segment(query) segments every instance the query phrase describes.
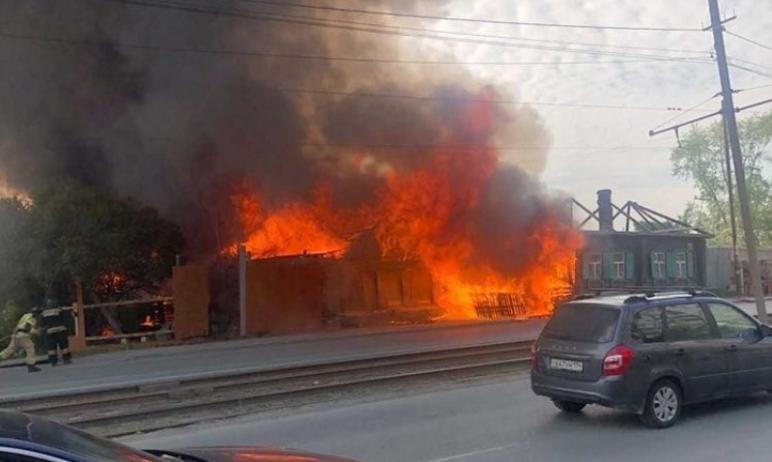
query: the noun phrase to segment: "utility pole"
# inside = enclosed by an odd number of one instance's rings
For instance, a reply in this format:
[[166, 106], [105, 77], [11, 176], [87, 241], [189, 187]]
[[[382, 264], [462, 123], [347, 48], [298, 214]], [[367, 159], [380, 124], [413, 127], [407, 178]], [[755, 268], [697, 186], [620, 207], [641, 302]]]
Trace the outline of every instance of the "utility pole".
[[729, 212], [732, 237], [732, 257], [733, 279], [737, 293], [741, 294], [744, 293], [744, 276], [739, 262], [737, 250], [737, 229], [734, 202], [734, 189], [732, 177], [732, 166], [731, 168], [732, 159], [729, 146], [729, 141], [726, 120], [723, 123], [724, 153], [725, 157]]
[[767, 316], [764, 295], [762, 291], [756, 239], [753, 226], [740, 143], [736, 119], [723, 35], [723, 28], [719, 9], [718, 0], [708, 0], [709, 5], [712, 31], [723, 96], [722, 109], [730, 145], [736, 178], [738, 199], [748, 257], [752, 291], [756, 301], [758, 319], [763, 323], [767, 324]]

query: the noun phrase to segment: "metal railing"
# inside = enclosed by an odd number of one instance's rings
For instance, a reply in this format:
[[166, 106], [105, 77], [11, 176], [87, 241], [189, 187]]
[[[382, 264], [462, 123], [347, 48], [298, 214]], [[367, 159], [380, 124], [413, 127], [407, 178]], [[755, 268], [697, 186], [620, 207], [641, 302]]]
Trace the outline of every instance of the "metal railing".
[[[117, 340], [122, 342], [138, 338], [143, 340], [150, 337], [169, 336], [174, 335], [173, 320], [173, 297], [156, 297], [149, 298], [90, 304], [81, 304], [77, 302], [71, 307], [74, 314], [74, 336], [77, 342], [79, 339], [82, 346], [93, 343]], [[146, 329], [137, 331], [122, 324], [114, 313], [115, 309], [129, 309], [148, 304], [160, 304], [159, 309], [164, 312], [164, 322], [159, 322], [151, 315], [145, 314], [150, 320], [137, 320], [136, 325]], [[95, 312], [102, 317], [101, 323], [104, 327], [100, 331], [98, 335], [87, 335], [86, 328], [86, 317], [90, 312]], [[171, 319], [165, 314], [170, 304]]]

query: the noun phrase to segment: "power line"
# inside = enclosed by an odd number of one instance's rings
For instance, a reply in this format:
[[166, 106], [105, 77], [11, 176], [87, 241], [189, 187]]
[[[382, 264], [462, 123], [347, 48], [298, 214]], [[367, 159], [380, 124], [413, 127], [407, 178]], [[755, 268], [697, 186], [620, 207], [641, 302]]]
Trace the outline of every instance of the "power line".
[[406, 18], [440, 20], [447, 21], [525, 26], [602, 30], [650, 31], [662, 31], [695, 32], [702, 31], [698, 28], [673, 28], [638, 26], [600, 25], [557, 23], [506, 20], [459, 17], [451, 17], [410, 13], [337, 7], [322, 5], [312, 5], [300, 3], [271, 1], [265, 0], [240, 0], [265, 5], [287, 7], [338, 12], [354, 14], [362, 14]]
[[772, 84], [763, 84], [765, 85], [760, 85], [746, 88], [736, 89], [733, 91], [736, 93], [744, 92], [749, 91], [771, 87], [772, 87]]
[[[332, 20], [337, 24], [341, 24], [362, 26], [381, 27], [390, 29], [449, 34], [470, 37], [492, 38], [531, 42], [550, 43], [554, 43], [572, 46], [579, 46], [618, 49], [624, 49], [681, 53], [692, 53], [710, 55], [708, 51], [691, 49], [680, 49], [626, 45], [619, 45], [594, 42], [580, 42], [560, 40], [535, 38], [509, 35], [495, 34], [482, 34], [459, 31], [420, 27], [414, 27], [402, 25], [397, 26], [389, 24], [349, 20], [336, 19]], [[296, 19], [315, 20], [319, 20], [319, 18], [286, 14], [272, 13], [276, 17]]]
[[[264, 58], [273, 58], [297, 60], [339, 61], [346, 62], [397, 64], [440, 65], [489, 65], [493, 66], [548, 65], [612, 64], [666, 61], [662, 59], [597, 60], [557, 61], [521, 61], [517, 62], [499, 61], [466, 61], [444, 60], [409, 60], [382, 58], [352, 57], [265, 52], [241, 50], [218, 49], [164, 46], [124, 43], [123, 42], [83, 40], [57, 37], [50, 37], [4, 32], [0, 32], [0, 37], [16, 40], [20, 40], [93, 47], [113, 46], [113, 47], [163, 52], [180, 53], [191, 53], [215, 55], [225, 55]], [[674, 58], [675, 61], [681, 61], [681, 58]]]
[[673, 107], [635, 106], [556, 102], [534, 101], [526, 101], [499, 99], [488, 99], [457, 97], [427, 96], [398, 94], [373, 93], [351, 92], [315, 89], [301, 89], [276, 87], [272, 89], [282, 92], [293, 94], [307, 94], [327, 96], [345, 96], [367, 98], [385, 98], [434, 101], [438, 100], [468, 102], [478, 102], [511, 105], [553, 106], [564, 107], [570, 107], [594, 109], [618, 109], [652, 111], [681, 111], [683, 108]]
[[759, 68], [767, 70], [772, 71], [772, 67], [760, 64], [746, 59], [734, 57], [728, 57], [728, 58], [730, 62], [734, 61], [743, 63]]
[[755, 45], [764, 49], [772, 51], [772, 46], [769, 46], [749, 38], [735, 33], [728, 30], [724, 29], [724, 32], [727, 34], [742, 40]]
[[324, 148], [357, 148], [407, 150], [436, 149], [445, 149], [450, 150], [478, 148], [505, 151], [554, 150], [573, 151], [602, 150], [606, 151], [629, 150], [650, 150], [671, 149], [673, 146], [515, 146], [505, 145], [501, 146], [482, 144], [373, 144], [351, 143], [305, 143], [298, 145], [303, 147]]
[[[496, 38], [482, 34], [467, 34], [455, 31], [447, 32], [438, 31], [437, 33], [454, 34], [458, 36], [446, 36], [427, 33], [427, 29], [418, 29], [424, 32], [405, 32], [401, 29], [414, 30], [402, 27], [368, 23], [362, 26], [353, 26], [353, 21], [327, 21], [314, 18], [296, 17], [289, 15], [269, 15], [243, 11], [219, 9], [194, 5], [187, 5], [171, 2], [160, 3], [146, 0], [101, 0], [133, 5], [221, 16], [227, 16], [248, 19], [315, 26], [350, 31], [419, 38], [493, 46], [506, 47], [595, 55], [659, 59], [669, 61], [686, 61], [690, 58], [677, 58], [672, 56], [617, 52], [605, 50], [591, 50], [529, 45], [518, 43], [484, 40], [480, 38]], [[516, 40], [508, 36], [507, 40]]]
[[666, 120], [652, 129], [652, 131], [656, 131], [656, 130], [691, 112], [702, 106], [712, 100], [720, 96], [720, 93], [717, 93], [684, 110], [672, 117]]
[[[645, 47], [641, 46], [608, 44], [593, 42], [579, 42], [549, 39], [545, 39], [495, 34], [480, 34], [450, 30], [428, 29], [424, 27], [416, 27], [359, 21], [335, 19], [331, 22], [325, 17], [325, 24], [334, 25], [349, 25], [375, 27], [393, 30], [402, 30], [448, 34], [470, 37], [505, 39], [509, 40], [560, 44], [578, 46], [624, 49], [681, 53], [692, 53], [709, 55], [708, 51], [700, 50], [678, 49], [655, 47]], [[129, 0], [130, 4], [163, 8], [166, 7], [170, 8], [183, 7], [187, 12], [191, 9], [190, 5], [184, 5], [166, 0], [161, 3], [144, 0]], [[324, 19], [314, 17], [293, 15], [284, 13], [271, 13], [272, 18], [280, 18], [320, 22]], [[206, 10], [211, 14], [226, 13], [227, 10], [211, 10]], [[106, 0], [125, 3], [125, 0]], [[203, 6], [194, 4], [198, 7], [197, 11]], [[266, 13], [253, 11], [249, 9], [249, 12]]]
[[729, 62], [728, 65], [731, 67], [755, 74], [765, 77], [770, 78], [772, 78], [772, 74], [770, 74], [750, 68], [746, 66], [744, 66]]
[[[681, 111], [681, 108], [673, 107], [631, 106], [555, 102], [507, 100], [497, 99], [461, 98], [430, 96], [348, 92], [328, 90], [285, 88], [272, 88], [285, 93], [308, 94], [330, 96], [345, 96], [375, 98], [384, 98], [422, 100], [437, 100], [481, 102], [500, 104], [514, 104], [539, 106], [554, 106], [601, 109], [619, 109], [665, 111]], [[106, 42], [96, 41], [83, 41], [46, 37], [38, 37], [4, 33], [0, 33], [0, 37], [35, 40], [47, 42], [74, 44], [83, 44], [91, 46], [104, 46]], [[142, 45], [106, 43], [113, 45], [118, 45], [133, 48], [169, 51], [181, 51], [214, 52], [205, 50], [172, 48], [164, 49]], [[277, 54], [262, 53], [260, 54], [254, 53], [260, 56], [277, 56]], [[324, 58], [298, 55], [292, 57], [313, 58]]]

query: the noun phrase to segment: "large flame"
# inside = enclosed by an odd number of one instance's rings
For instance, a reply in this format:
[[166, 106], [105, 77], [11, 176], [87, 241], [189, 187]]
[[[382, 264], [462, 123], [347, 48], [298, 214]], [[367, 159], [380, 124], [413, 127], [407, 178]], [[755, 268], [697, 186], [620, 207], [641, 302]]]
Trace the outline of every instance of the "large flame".
[[[242, 184], [231, 197], [247, 235], [244, 240], [247, 249], [255, 258], [294, 254], [335, 252], [345, 250], [356, 233], [366, 230], [372, 231], [385, 258], [419, 260], [429, 269], [433, 279], [435, 301], [452, 318], [476, 317], [475, 298], [482, 294], [514, 294], [530, 315], [548, 314], [552, 309], [554, 293], [570, 284], [576, 251], [581, 245], [580, 235], [551, 201], [542, 199], [539, 193], [519, 201], [504, 197], [519, 189], [497, 188], [503, 169], [496, 152], [488, 147], [449, 144], [447, 148], [423, 154], [421, 166], [401, 171], [393, 168], [383, 168], [373, 199], [363, 206], [349, 207], [335, 206], [328, 189], [322, 183], [310, 195], [310, 200], [271, 205], [259, 192]], [[460, 116], [469, 121], [466, 136], [475, 139], [487, 139], [492, 131], [489, 107], [472, 104]], [[518, 211], [513, 204], [530, 204]], [[363, 156], [353, 160], [361, 165]], [[493, 214], [493, 220], [481, 218]]]
[[310, 253], [338, 252], [346, 249], [350, 238], [357, 230], [372, 229], [385, 257], [400, 259], [419, 259], [430, 271], [434, 280], [436, 303], [445, 309], [449, 318], [475, 318], [475, 296], [488, 293], [517, 293], [529, 315], [542, 315], [551, 312], [554, 293], [569, 284], [576, 249], [582, 244], [579, 235], [565, 220], [549, 210], [535, 215], [522, 232], [498, 241], [502, 254], [508, 254], [516, 245], [530, 249], [529, 259], [512, 272], [501, 271], [495, 263], [478, 259], [476, 249], [474, 218], [484, 186], [497, 167], [497, 156], [489, 149], [480, 149], [460, 155], [451, 149], [436, 153], [426, 167], [406, 173], [388, 173], [373, 202], [360, 209], [333, 208], [326, 187], [316, 188], [309, 202], [293, 202], [269, 209], [257, 192], [241, 187], [232, 197], [247, 235], [245, 242], [246, 249], [255, 257], [264, 257]]
[[244, 184], [230, 196], [237, 209], [242, 228], [247, 232], [243, 243], [252, 256], [259, 257], [300, 254], [305, 252], [318, 253], [334, 252], [344, 250], [348, 244], [345, 238], [329, 228], [332, 214], [326, 201], [322, 201], [327, 195], [320, 190], [316, 195], [317, 200], [310, 204], [297, 202], [288, 204], [270, 211], [265, 209], [258, 193]]

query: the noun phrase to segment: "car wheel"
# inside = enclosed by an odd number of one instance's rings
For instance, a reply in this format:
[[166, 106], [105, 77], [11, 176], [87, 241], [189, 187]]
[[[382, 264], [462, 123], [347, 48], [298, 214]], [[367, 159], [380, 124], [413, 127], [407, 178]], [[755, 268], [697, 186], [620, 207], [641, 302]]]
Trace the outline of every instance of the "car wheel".
[[680, 415], [682, 404], [682, 397], [680, 387], [671, 380], [661, 380], [652, 385], [648, 394], [643, 415], [641, 417], [643, 423], [652, 428], [664, 428], [672, 426], [676, 421]]
[[571, 413], [577, 413], [581, 411], [586, 405], [585, 403], [581, 403], [577, 402], [561, 400], [553, 400], [553, 402], [557, 408], [564, 412]]

